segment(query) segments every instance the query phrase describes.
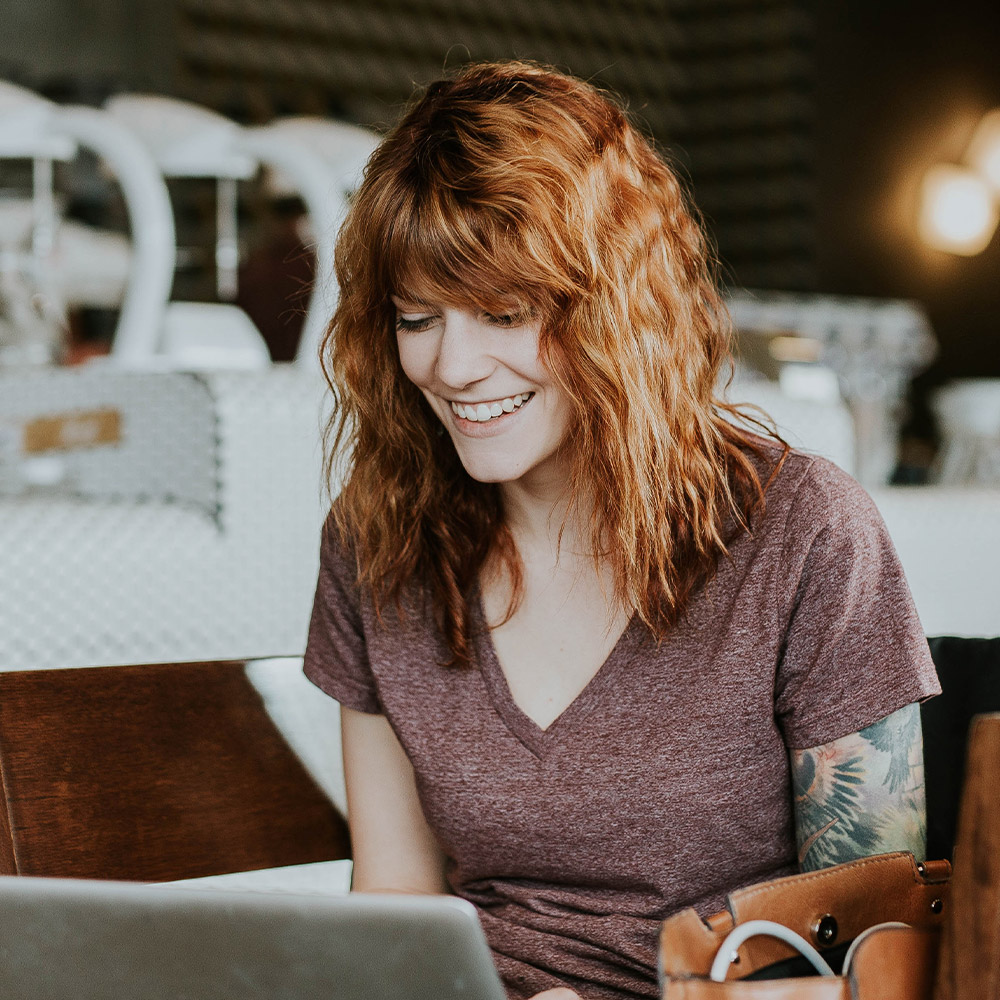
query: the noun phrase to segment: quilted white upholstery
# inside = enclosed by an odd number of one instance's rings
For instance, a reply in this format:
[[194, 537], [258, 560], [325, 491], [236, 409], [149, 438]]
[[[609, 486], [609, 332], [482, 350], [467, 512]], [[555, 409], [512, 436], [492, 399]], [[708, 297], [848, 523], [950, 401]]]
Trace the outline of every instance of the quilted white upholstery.
[[287, 365], [260, 372], [199, 375], [50, 370], [0, 375], [0, 420], [10, 424], [37, 415], [112, 405], [122, 412], [123, 442], [65, 453], [68, 468], [60, 485], [0, 495], [0, 669], [29, 669], [143, 662], [301, 655], [317, 566], [318, 534], [323, 512], [319, 446], [323, 388], [318, 376]]

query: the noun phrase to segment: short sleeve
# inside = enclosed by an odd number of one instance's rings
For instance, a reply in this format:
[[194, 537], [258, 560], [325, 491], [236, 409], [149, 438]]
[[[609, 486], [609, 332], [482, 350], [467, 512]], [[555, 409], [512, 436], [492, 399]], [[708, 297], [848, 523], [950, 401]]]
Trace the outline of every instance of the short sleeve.
[[786, 592], [790, 594], [786, 633], [776, 679], [775, 702], [777, 717], [788, 746], [799, 749], [821, 745], [862, 729], [906, 705], [941, 692], [924, 633], [890, 536], [871, 498], [853, 479], [823, 459], [812, 460], [792, 503], [785, 528], [782, 573]]
[[332, 521], [329, 517], [322, 532], [319, 574], [310, 623], [303, 667], [305, 675], [322, 690], [346, 707], [370, 714], [381, 714], [382, 710], [368, 656], [362, 618], [360, 593], [356, 578], [356, 565], [353, 553], [340, 539]]

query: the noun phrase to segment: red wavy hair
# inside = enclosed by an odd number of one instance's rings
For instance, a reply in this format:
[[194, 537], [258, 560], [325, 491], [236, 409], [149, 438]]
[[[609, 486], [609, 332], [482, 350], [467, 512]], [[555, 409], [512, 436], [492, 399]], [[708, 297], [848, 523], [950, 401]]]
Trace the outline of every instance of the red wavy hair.
[[380, 608], [414, 582], [428, 596], [455, 665], [471, 663], [470, 602], [486, 559], [498, 559], [514, 583], [514, 608], [520, 598], [521, 567], [496, 487], [468, 477], [437, 418], [399, 367], [392, 294], [504, 313], [515, 300], [542, 318], [542, 354], [572, 404], [574, 420], [567, 444], [572, 466], [567, 486], [571, 510], [586, 502], [595, 560], [612, 567], [617, 597], [661, 639], [677, 623], [694, 591], [710, 577], [735, 534], [745, 530], [764, 497], [762, 444], [716, 390], [730, 360], [730, 322], [714, 281], [708, 246], [675, 174], [613, 100], [583, 81], [530, 63], [476, 64], [427, 88], [373, 154], [339, 237], [335, 259], [340, 298], [322, 347], [323, 365], [336, 400], [327, 435], [328, 476], [345, 459], [345, 483], [332, 511], [334, 527], [356, 550], [360, 578]]

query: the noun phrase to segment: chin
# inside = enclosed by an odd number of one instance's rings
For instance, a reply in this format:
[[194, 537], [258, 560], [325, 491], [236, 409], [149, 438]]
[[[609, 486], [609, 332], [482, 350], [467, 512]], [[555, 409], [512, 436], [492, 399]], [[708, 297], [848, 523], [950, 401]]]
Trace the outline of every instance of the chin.
[[498, 466], [492, 463], [469, 463], [463, 462], [463, 466], [468, 475], [473, 479], [482, 483], [492, 483], [496, 484], [510, 482], [520, 478], [521, 472]]
[[501, 483], [515, 481], [524, 474], [523, 462], [495, 455], [482, 456], [463, 454], [462, 450], [456, 449], [460, 460], [467, 474], [474, 480], [484, 483]]

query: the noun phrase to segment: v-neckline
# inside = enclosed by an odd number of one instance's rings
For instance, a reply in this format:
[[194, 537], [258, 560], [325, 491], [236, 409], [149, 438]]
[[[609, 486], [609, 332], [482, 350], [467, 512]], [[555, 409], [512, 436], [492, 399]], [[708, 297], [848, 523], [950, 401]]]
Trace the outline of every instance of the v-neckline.
[[481, 595], [477, 590], [473, 604], [473, 623], [476, 654], [485, 686], [498, 714], [513, 734], [537, 757], [543, 757], [546, 747], [556, 739], [559, 732], [571, 725], [574, 719], [586, 713], [597, 699], [601, 690], [616, 672], [625, 652], [635, 641], [636, 614], [630, 617], [605, 659], [579, 692], [544, 729], [522, 709], [515, 700], [504, 672], [487, 621]]

